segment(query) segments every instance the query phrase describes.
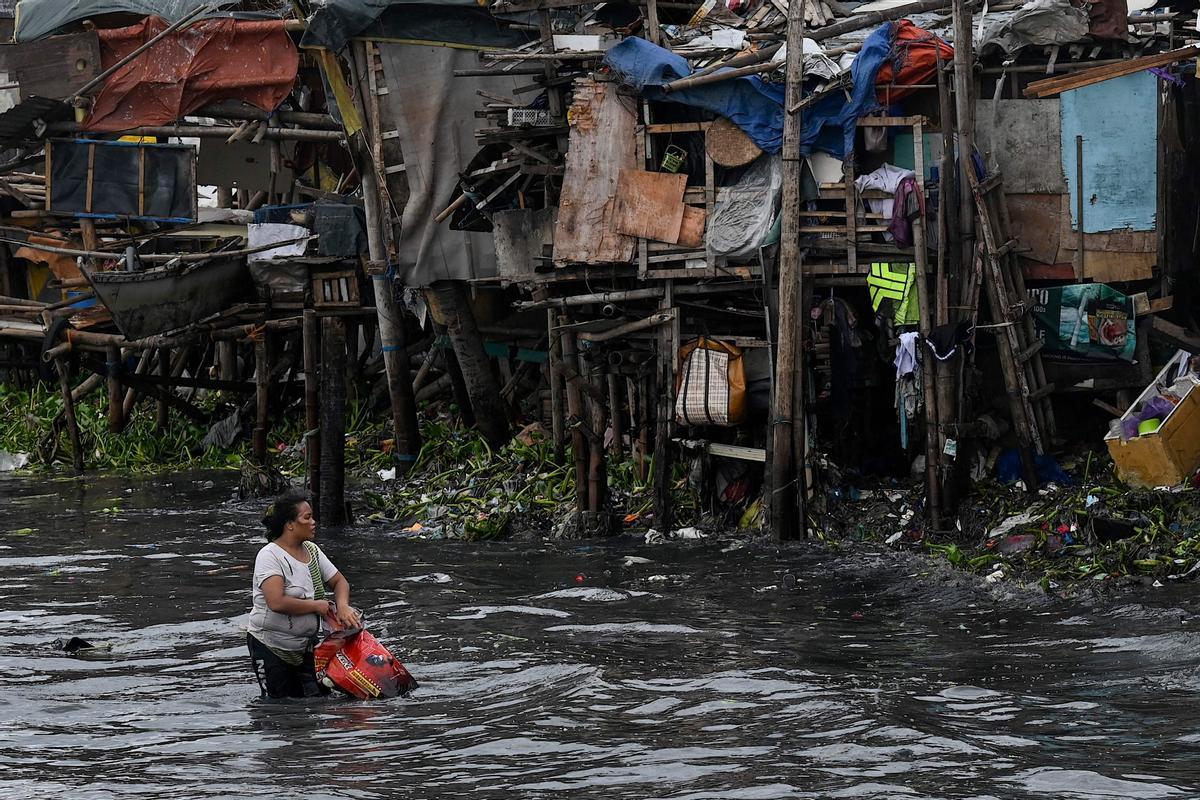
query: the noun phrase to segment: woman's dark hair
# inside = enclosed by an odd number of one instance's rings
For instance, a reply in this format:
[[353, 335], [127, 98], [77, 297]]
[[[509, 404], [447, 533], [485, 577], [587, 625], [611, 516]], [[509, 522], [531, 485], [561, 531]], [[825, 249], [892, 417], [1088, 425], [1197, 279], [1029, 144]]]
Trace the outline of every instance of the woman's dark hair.
[[292, 522], [298, 519], [300, 505], [309, 502], [309, 496], [301, 492], [291, 491], [277, 497], [266, 509], [262, 518], [262, 523], [266, 529], [265, 537], [269, 541], [274, 541], [281, 536], [287, 523]]

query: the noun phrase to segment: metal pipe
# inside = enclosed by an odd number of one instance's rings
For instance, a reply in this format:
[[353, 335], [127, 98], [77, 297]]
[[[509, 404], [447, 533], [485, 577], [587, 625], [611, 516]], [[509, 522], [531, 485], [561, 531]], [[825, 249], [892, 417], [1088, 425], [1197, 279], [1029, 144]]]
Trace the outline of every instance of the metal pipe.
[[[161, 126], [142, 126], [115, 132], [123, 135], [138, 136], [157, 136], [199, 138], [218, 138], [227, 139], [238, 130], [235, 126], [177, 125]], [[341, 131], [297, 129], [293, 128], [266, 127], [265, 139], [317, 142], [343, 142], [346, 138]], [[71, 122], [56, 122], [46, 126], [50, 134], [75, 134], [87, 131], [80, 124]]]
[[654, 328], [674, 320], [676, 316], [675, 311], [671, 310], [656, 313], [646, 318], [626, 323], [603, 331], [593, 332], [580, 330], [577, 334], [578, 338], [594, 342], [605, 342], [632, 333]]

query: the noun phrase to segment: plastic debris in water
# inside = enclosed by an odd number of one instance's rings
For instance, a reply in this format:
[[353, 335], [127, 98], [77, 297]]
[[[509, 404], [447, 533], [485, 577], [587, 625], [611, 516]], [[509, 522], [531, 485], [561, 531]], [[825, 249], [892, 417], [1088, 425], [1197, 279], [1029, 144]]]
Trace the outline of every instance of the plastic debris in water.
[[29, 458], [28, 454], [22, 453], [11, 453], [4, 451], [0, 451], [0, 472], [8, 472], [20, 469], [26, 466], [29, 462]]

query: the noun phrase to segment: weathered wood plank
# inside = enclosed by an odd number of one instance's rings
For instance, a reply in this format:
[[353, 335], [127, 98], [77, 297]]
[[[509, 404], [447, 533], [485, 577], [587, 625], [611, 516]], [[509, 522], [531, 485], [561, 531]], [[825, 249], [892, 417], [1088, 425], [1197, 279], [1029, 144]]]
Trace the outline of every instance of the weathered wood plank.
[[622, 168], [636, 169], [636, 113], [618, 94], [616, 85], [585, 79], [578, 82], [571, 112], [570, 140], [558, 220], [555, 231], [554, 260], [556, 266], [628, 262], [633, 258], [636, 242], [634, 238], [617, 233], [613, 225], [618, 176]]
[[685, 207], [683, 201], [687, 178], [685, 174], [660, 173], [634, 169], [622, 169], [619, 173], [617, 187], [614, 222], [617, 231], [627, 235], [675, 244], [679, 242]]

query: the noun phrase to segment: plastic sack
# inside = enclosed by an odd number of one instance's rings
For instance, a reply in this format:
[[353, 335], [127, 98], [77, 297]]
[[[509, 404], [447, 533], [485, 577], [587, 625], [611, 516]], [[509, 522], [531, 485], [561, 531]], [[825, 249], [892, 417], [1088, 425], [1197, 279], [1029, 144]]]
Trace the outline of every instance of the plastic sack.
[[677, 423], [685, 425], [710, 425], [729, 426], [738, 424], [744, 419], [746, 400], [746, 385], [743, 354], [738, 346], [705, 338], [701, 338], [682, 346], [679, 354], [682, 365], [676, 380], [676, 403], [675, 412]]
[[314, 648], [314, 664], [318, 681], [331, 688], [336, 688], [359, 699], [389, 698], [408, 694], [419, 685], [402, 663], [397, 659], [371, 634], [362, 628], [344, 628], [331, 633]]
[[740, 257], [753, 256], [766, 238], [772, 226], [781, 192], [782, 180], [781, 158], [764, 154], [751, 164], [736, 185], [718, 189], [718, 198], [708, 222], [706, 237], [707, 248], [717, 256]]
[[1123, 419], [1123, 438], [1127, 440], [1139, 436], [1139, 424], [1146, 420], [1157, 418], [1164, 421], [1174, 409], [1178, 401], [1161, 395], [1157, 395], [1147, 399], [1139, 411]]

